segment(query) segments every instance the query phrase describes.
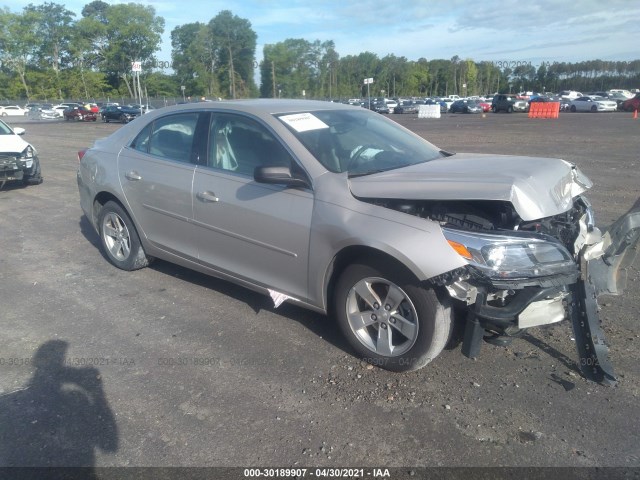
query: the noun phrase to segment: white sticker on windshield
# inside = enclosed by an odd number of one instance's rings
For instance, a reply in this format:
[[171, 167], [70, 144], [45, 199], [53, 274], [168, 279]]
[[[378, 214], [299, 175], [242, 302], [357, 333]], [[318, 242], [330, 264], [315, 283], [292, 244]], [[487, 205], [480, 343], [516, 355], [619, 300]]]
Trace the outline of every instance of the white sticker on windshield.
[[327, 128], [330, 127], [327, 125], [311, 113], [300, 113], [278, 117], [297, 132], [302, 132]]

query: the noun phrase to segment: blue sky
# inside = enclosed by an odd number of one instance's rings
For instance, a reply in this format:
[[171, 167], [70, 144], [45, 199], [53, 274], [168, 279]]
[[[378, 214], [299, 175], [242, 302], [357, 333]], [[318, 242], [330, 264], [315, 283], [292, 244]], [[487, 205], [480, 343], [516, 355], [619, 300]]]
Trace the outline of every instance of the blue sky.
[[[179, 2], [163, 0], [143, 0], [135, 3], [152, 5], [166, 21], [162, 50], [157, 56], [161, 60], [171, 60], [170, 32], [176, 26], [197, 21], [207, 22], [225, 8], [242, 18], [248, 19], [257, 35], [257, 61], [262, 60], [262, 45], [282, 41], [288, 38], [303, 38], [309, 40], [334, 40], [337, 52], [342, 56], [368, 51], [382, 57], [388, 54], [405, 57], [409, 60], [459, 57], [492, 61], [526, 61], [538, 66], [542, 62], [566, 61], [574, 62], [599, 58], [605, 60], [630, 60], [640, 58], [640, 3], [636, 0], [526, 0], [486, 0], [481, 2], [468, 0], [404, 0], [397, 2], [386, 0], [247, 0], [238, 1], [200, 0]], [[79, 15], [88, 0], [51, 0], [64, 5]], [[26, 4], [40, 2], [24, 0], [14, 0], [5, 6], [17, 12]]]

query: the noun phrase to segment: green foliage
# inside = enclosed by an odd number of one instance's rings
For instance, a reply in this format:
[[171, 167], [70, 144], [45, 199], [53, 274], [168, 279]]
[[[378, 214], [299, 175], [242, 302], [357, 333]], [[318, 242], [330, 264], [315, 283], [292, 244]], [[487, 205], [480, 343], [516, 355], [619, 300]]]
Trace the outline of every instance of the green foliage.
[[253, 67], [255, 59], [255, 54], [257, 35], [252, 29], [249, 21], [232, 14], [230, 10], [223, 10], [208, 23], [209, 35], [205, 36], [211, 43], [212, 49], [215, 53], [217, 69], [217, 78], [221, 91], [229, 91], [229, 98], [246, 98], [255, 94], [256, 88], [253, 78]]
[[369, 51], [340, 57], [333, 41], [289, 39], [265, 46], [259, 66], [261, 81], [259, 90], [254, 81], [257, 36], [248, 20], [236, 16], [229, 10], [223, 10], [208, 21], [189, 23], [174, 28], [171, 35], [173, 73], [168, 69], [169, 65], [159, 65], [154, 56], [159, 49], [165, 20], [157, 15], [153, 7], [137, 3], [111, 3], [95, 0], [85, 5], [80, 19], [63, 5], [48, 1], [41, 4], [29, 4], [17, 13], [6, 7], [0, 8], [0, 98], [52, 100], [66, 98], [95, 98], [109, 96], [133, 96], [134, 83], [131, 74], [131, 61], [142, 61], [143, 67], [141, 78], [142, 90], [153, 96], [180, 96], [182, 84], [188, 97], [246, 98], [255, 96], [333, 99], [365, 96], [368, 90], [363, 84], [364, 78], [374, 78], [370, 95], [394, 97], [461, 95], [484, 95], [498, 92], [579, 90], [584, 92], [614, 88], [637, 88], [640, 84], [640, 59], [628, 62], [595, 60], [574, 63], [557, 62], [535, 65], [518, 63], [511, 68], [501, 62], [477, 62], [455, 56], [450, 59], [420, 59], [414, 61], [391, 54], [381, 58]]
[[171, 33], [173, 67], [180, 84], [185, 86], [185, 94], [194, 97], [206, 96], [210, 97], [245, 98], [257, 95], [257, 88], [253, 79], [253, 71], [257, 36], [248, 20], [237, 17], [227, 10], [223, 10], [206, 24], [198, 22], [177, 26]]
[[57, 73], [63, 65], [69, 61], [69, 46], [73, 32], [73, 21], [75, 14], [61, 5], [50, 2], [38, 5], [29, 4], [24, 10], [24, 14], [30, 16], [33, 22], [32, 29], [39, 43], [34, 53], [34, 61], [43, 68], [50, 67]]
[[152, 73], [143, 77], [141, 81], [142, 85], [149, 97], [153, 97], [157, 98], [166, 96], [173, 97], [180, 94], [180, 86], [175, 76], [173, 75], [169, 75], [159, 72], [152, 72]]

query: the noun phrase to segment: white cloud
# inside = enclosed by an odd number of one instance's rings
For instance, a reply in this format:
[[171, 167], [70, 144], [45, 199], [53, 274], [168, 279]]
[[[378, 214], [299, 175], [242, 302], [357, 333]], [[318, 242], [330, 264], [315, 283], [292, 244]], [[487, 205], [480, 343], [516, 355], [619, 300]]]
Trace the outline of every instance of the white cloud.
[[[219, 0], [198, 0], [174, 4], [166, 0], [141, 0], [143, 4], [153, 5], [166, 22], [162, 51], [158, 56], [165, 61], [170, 59], [170, 31], [178, 25], [199, 21], [207, 22], [222, 10], [229, 9], [237, 16], [249, 20], [258, 37], [257, 60], [261, 60], [261, 48], [264, 44], [279, 42], [289, 38], [303, 38], [307, 40], [334, 40], [339, 55], [357, 54], [366, 51], [374, 52], [380, 57], [391, 54], [413, 60], [420, 58], [450, 58], [455, 55], [476, 60], [503, 60], [578, 61], [597, 58], [626, 60], [638, 58], [637, 42], [640, 25], [636, 20], [640, 15], [640, 3], [627, 0], [581, 0], [578, 4], [573, 0], [486, 0], [482, 2], [467, 0], [404, 0], [400, 3], [378, 0], [247, 0], [233, 4]], [[66, 6], [78, 14], [89, 0], [67, 0]], [[32, 0], [14, 0], [9, 8], [18, 12]], [[504, 58], [505, 55], [519, 58]]]

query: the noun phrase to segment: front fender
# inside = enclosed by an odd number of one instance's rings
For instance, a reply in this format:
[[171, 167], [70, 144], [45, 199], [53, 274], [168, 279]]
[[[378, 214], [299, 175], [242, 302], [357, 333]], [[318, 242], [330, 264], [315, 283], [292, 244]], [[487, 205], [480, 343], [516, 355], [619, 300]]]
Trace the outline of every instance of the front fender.
[[385, 253], [407, 267], [421, 282], [466, 265], [466, 261], [452, 249], [445, 238], [439, 225], [435, 222], [393, 210], [355, 200], [358, 210], [333, 203], [317, 202], [314, 211], [313, 229], [310, 241], [309, 276], [309, 292], [312, 302], [327, 308], [325, 287], [331, 274], [333, 261], [339, 253], [350, 247], [365, 247]]

